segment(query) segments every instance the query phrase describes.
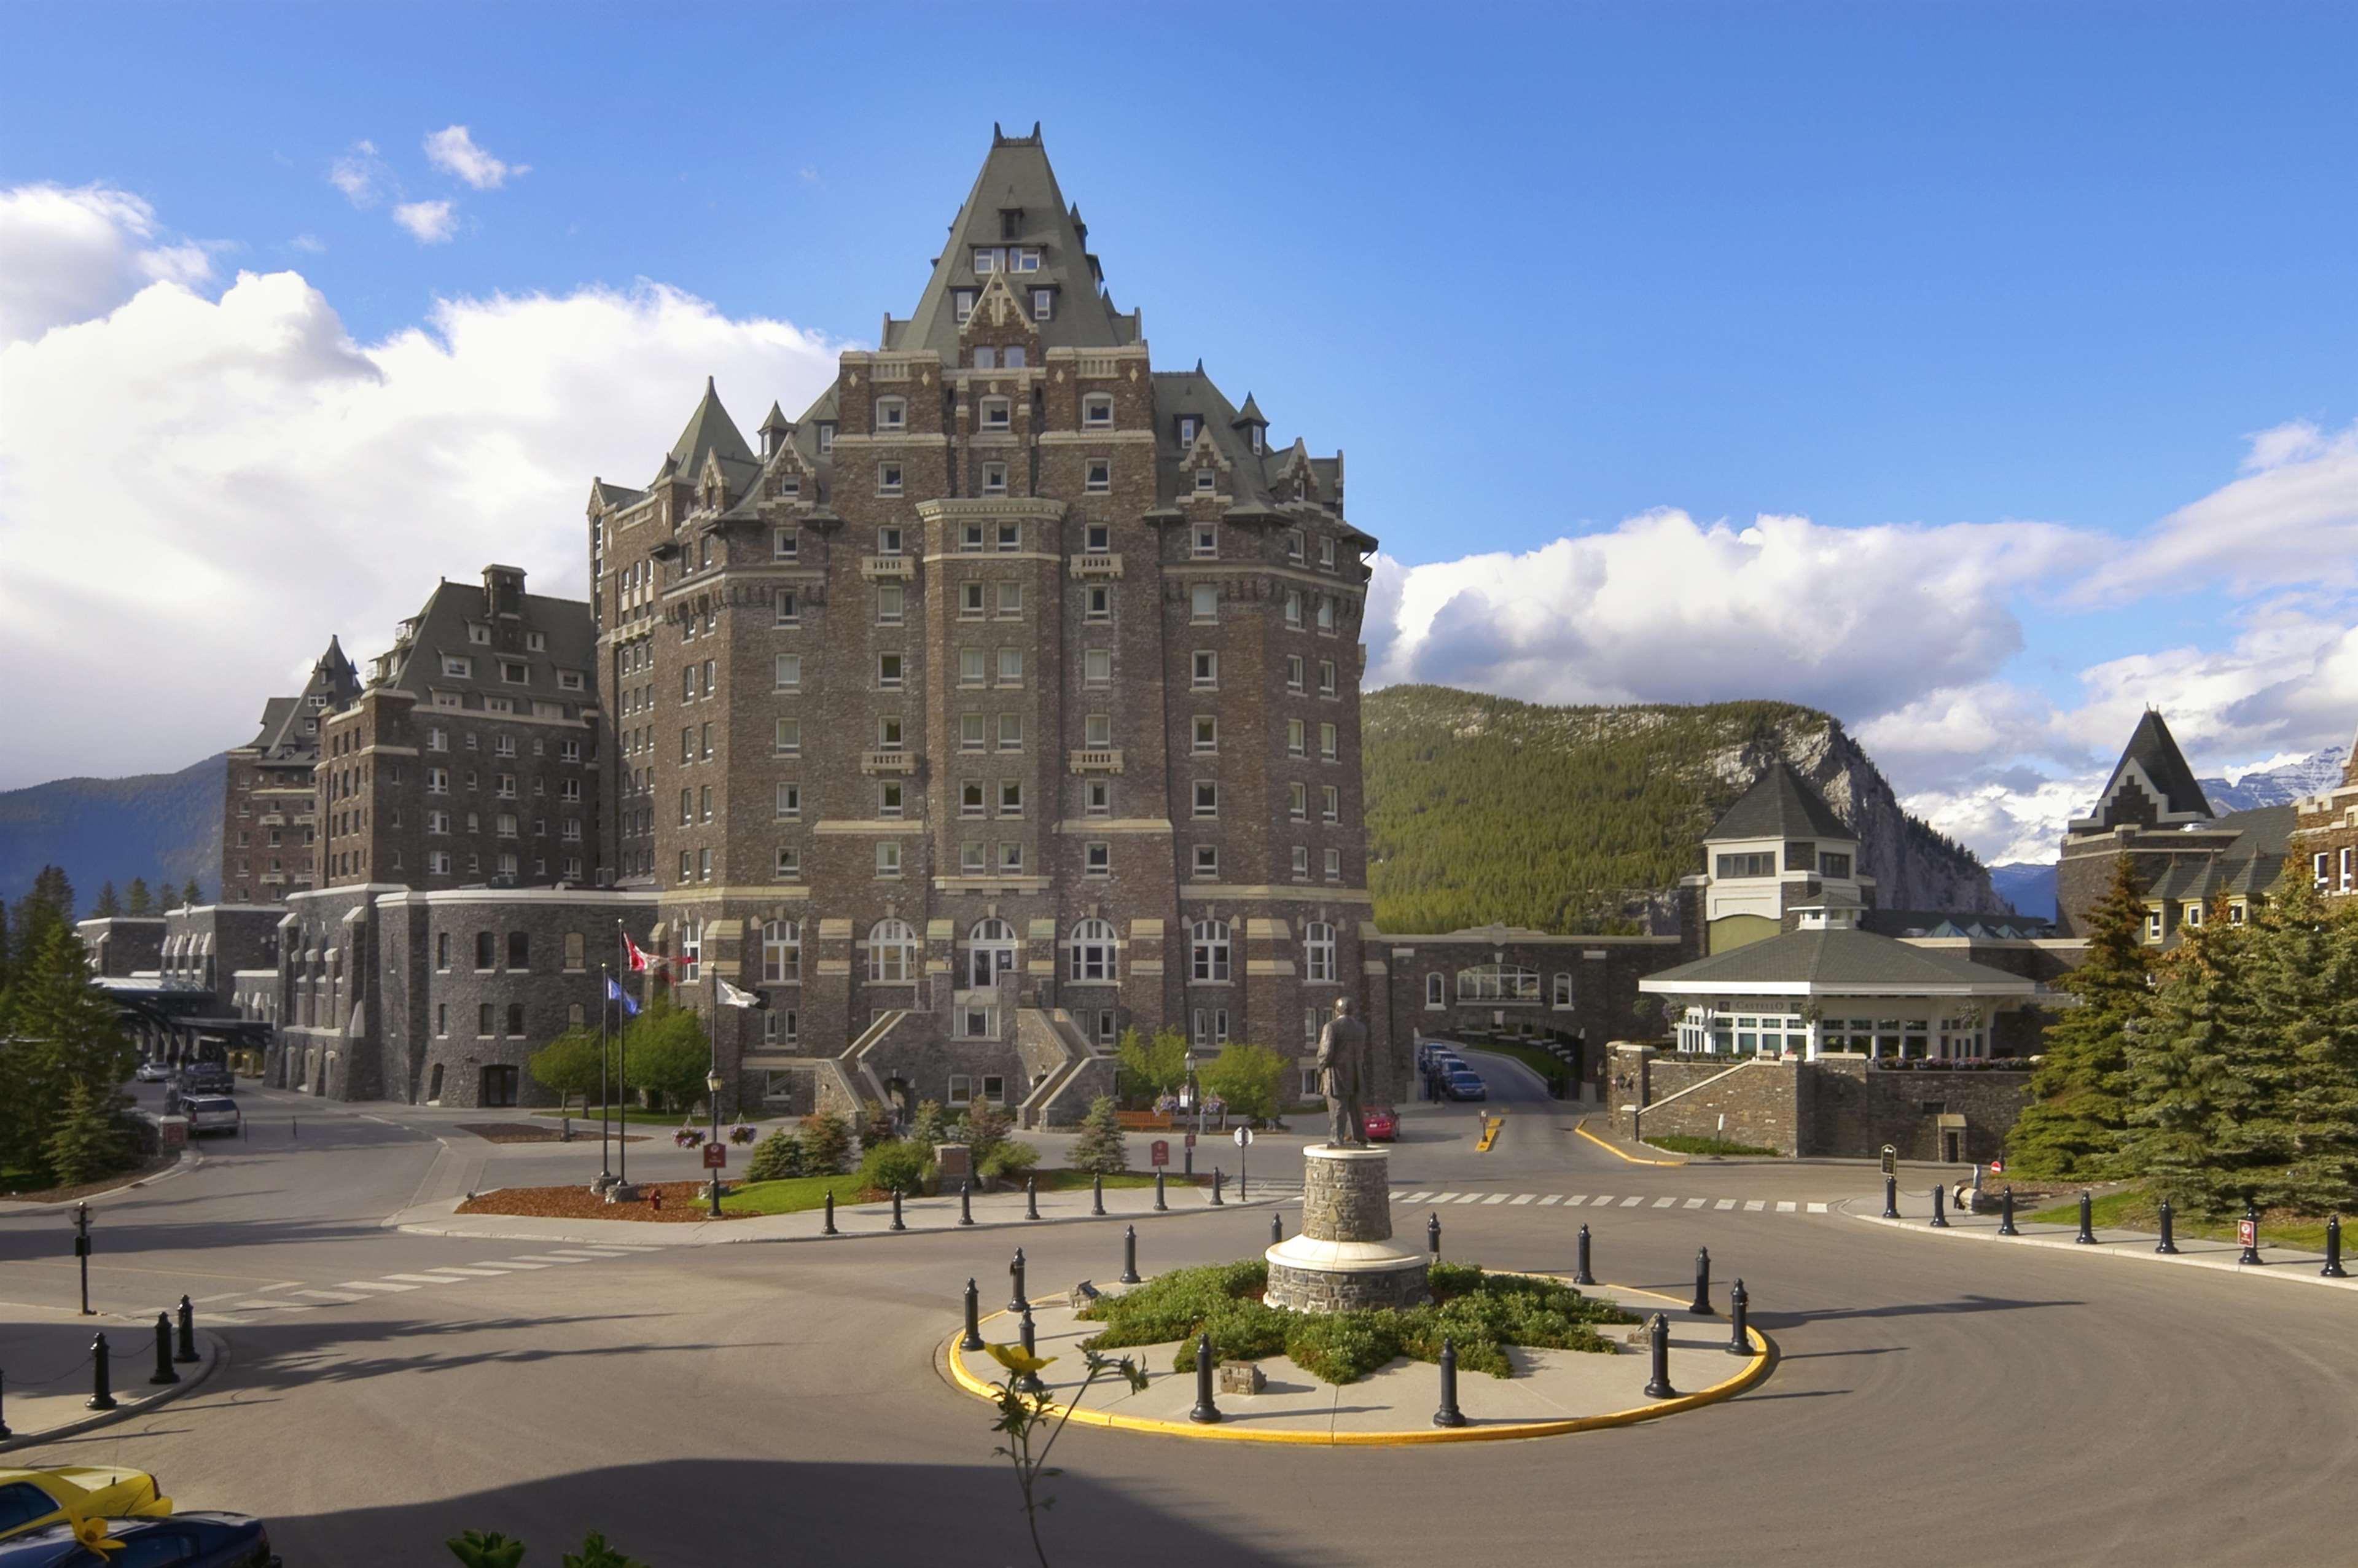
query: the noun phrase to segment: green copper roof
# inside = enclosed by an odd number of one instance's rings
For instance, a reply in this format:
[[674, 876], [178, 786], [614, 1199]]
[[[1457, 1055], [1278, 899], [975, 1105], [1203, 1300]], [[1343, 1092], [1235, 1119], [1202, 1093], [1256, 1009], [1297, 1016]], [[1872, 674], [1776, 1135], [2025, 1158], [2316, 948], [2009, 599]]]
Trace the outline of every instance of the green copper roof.
[[681, 474], [691, 477], [699, 469], [708, 451], [717, 450], [725, 458], [734, 458], [752, 464], [759, 461], [719, 400], [713, 379], [708, 376], [708, 384], [694, 413], [669, 454], [674, 468]]
[[1686, 989], [1736, 989], [1747, 987], [1805, 988], [1812, 995], [1865, 989], [1882, 994], [1901, 994], [1911, 989], [1935, 995], [2028, 996], [2036, 990], [2035, 982], [2022, 977], [1857, 929], [1795, 930], [1658, 973], [1640, 981], [1642, 991], [1674, 993]]
[[1704, 837], [1704, 841], [1760, 838], [1855, 840], [1855, 834], [1833, 813], [1822, 797], [1785, 761], [1776, 761]]

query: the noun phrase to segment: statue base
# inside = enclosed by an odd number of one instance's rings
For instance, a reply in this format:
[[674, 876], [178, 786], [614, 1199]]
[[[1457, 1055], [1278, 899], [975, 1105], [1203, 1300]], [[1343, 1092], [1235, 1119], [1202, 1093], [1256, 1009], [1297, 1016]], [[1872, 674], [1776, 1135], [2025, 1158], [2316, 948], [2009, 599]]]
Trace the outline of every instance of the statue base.
[[1392, 1247], [1389, 1204], [1389, 1152], [1383, 1149], [1314, 1145], [1304, 1150], [1304, 1203], [1301, 1234], [1265, 1249], [1270, 1272], [1264, 1298], [1268, 1304], [1290, 1310], [1329, 1312], [1380, 1307], [1403, 1308], [1431, 1302], [1427, 1259]]

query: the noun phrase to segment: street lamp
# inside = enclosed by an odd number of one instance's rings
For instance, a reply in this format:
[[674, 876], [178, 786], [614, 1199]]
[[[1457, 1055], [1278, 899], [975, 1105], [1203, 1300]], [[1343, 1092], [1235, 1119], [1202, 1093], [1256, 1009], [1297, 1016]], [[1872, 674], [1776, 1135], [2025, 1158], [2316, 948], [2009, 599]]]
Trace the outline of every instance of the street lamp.
[[[718, 1071], [716, 1063], [708, 1071], [706, 1080], [711, 1120], [711, 1142], [717, 1144], [720, 1141], [719, 1108], [719, 1095], [722, 1087], [722, 1080]], [[721, 1184], [719, 1170], [716, 1167], [712, 1172], [709, 1182], [709, 1212], [712, 1219], [721, 1218]]]
[[[1183, 1126], [1189, 1111], [1195, 1106], [1194, 1077], [1194, 1060], [1191, 1050], [1183, 1058], [1183, 1079], [1177, 1097]], [[1192, 1180], [1194, 1139], [1190, 1138], [1185, 1143], [1184, 1156], [1184, 1174]]]

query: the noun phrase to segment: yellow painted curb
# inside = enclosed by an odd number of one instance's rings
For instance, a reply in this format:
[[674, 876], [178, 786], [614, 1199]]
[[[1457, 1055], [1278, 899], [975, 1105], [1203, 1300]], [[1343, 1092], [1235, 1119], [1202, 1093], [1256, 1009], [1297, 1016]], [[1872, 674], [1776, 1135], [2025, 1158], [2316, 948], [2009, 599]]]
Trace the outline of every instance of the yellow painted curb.
[[[1645, 1406], [1593, 1416], [1539, 1422], [1503, 1422], [1452, 1428], [1427, 1427], [1393, 1432], [1317, 1433], [1235, 1428], [1224, 1424], [1163, 1421], [1087, 1409], [1072, 1409], [1068, 1419], [1088, 1425], [1202, 1440], [1325, 1446], [1388, 1446], [1547, 1437], [1628, 1425], [1728, 1400], [1761, 1381], [1777, 1357], [1774, 1345], [1761, 1331], [1747, 1325], [1747, 1336], [1757, 1351], [1736, 1376], [1702, 1390]], [[962, 1328], [945, 1341], [942, 1353], [951, 1379], [962, 1390], [996, 1403], [998, 1388], [966, 1369], [957, 1345]], [[1674, 1298], [1632, 1287], [1613, 1288], [1679, 1304]], [[1051, 1403], [1045, 1413], [1062, 1418], [1066, 1407]], [[981, 1321], [1011, 1315], [1004, 1308]]]
[[1497, 1137], [1505, 1125], [1504, 1116], [1485, 1116], [1484, 1122], [1484, 1130], [1477, 1141], [1476, 1152], [1487, 1152], [1490, 1151]]
[[1584, 1122], [1575, 1125], [1574, 1130], [1578, 1135], [1627, 1162], [1639, 1165], [1673, 1167], [1686, 1163], [1684, 1160], [1650, 1160], [1631, 1155], [1587, 1131]]

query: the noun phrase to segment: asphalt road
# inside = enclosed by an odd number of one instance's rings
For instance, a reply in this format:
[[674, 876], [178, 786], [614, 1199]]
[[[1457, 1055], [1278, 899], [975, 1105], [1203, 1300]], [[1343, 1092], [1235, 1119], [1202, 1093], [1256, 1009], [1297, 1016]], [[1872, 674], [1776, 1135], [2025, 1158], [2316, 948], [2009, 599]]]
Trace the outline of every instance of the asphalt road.
[[[1601, 1555], [1619, 1565], [1720, 1563], [2318, 1563], [2347, 1561], [2357, 1514], [2346, 1481], [2358, 1454], [2358, 1301], [2340, 1292], [1895, 1231], [1808, 1207], [1875, 1193], [1868, 1169], [1764, 1164], [1633, 1165], [1575, 1134], [1565, 1108], [1527, 1100], [1485, 1059], [1507, 1128], [1489, 1154], [1472, 1152], [1476, 1108], [1407, 1106], [1396, 1184], [1502, 1195], [1444, 1206], [1446, 1253], [1508, 1268], [1569, 1271], [1577, 1225], [1593, 1227], [1598, 1272], [1613, 1281], [1683, 1292], [1707, 1244], [1721, 1284], [1740, 1274], [1783, 1357], [1769, 1382], [1736, 1401], [1639, 1427], [1536, 1442], [1363, 1451], [1198, 1444], [1075, 1427], [1061, 1439], [1047, 1539], [1057, 1564], [1538, 1563]], [[1011, 1238], [937, 1233], [807, 1244], [682, 1249], [518, 1266], [530, 1245], [403, 1235], [378, 1220], [497, 1163], [557, 1179], [594, 1169], [594, 1147], [493, 1151], [452, 1125], [470, 1117], [245, 1092], [252, 1140], [211, 1144], [201, 1168], [99, 1202], [93, 1292], [103, 1307], [153, 1307], [186, 1291], [233, 1314], [230, 1363], [203, 1389], [154, 1414], [10, 1458], [146, 1466], [181, 1503], [264, 1514], [289, 1565], [447, 1563], [438, 1542], [464, 1527], [522, 1534], [546, 1563], [595, 1525], [650, 1564], [1032, 1562], [986, 1407], [947, 1388], [934, 1363], [969, 1274], [999, 1298]], [[0, 1212], [0, 1302], [69, 1304], [75, 1286], [63, 1211]], [[1149, 1270], [1249, 1254], [1266, 1242], [1265, 1212], [1159, 1216], [1140, 1228]], [[1119, 1225], [1056, 1225], [1023, 1236], [1035, 1291], [1119, 1269]], [[1298, 1171], [1298, 1137], [1256, 1142], [1255, 1173]], [[645, 1175], [692, 1161], [651, 1140]], [[422, 1282], [395, 1292], [337, 1289], [405, 1273]]]

